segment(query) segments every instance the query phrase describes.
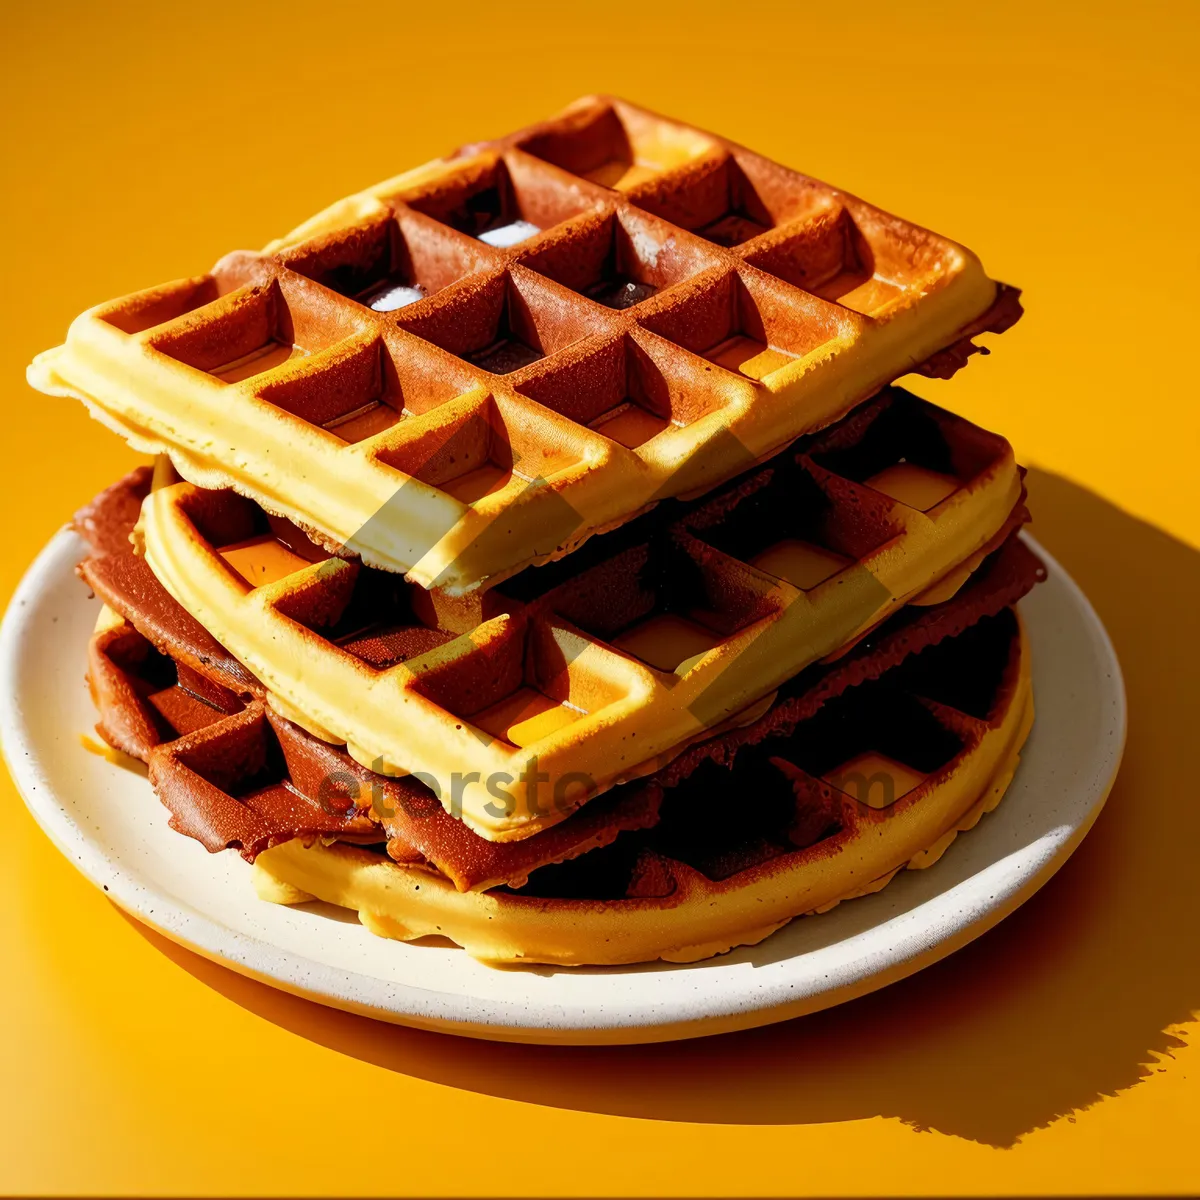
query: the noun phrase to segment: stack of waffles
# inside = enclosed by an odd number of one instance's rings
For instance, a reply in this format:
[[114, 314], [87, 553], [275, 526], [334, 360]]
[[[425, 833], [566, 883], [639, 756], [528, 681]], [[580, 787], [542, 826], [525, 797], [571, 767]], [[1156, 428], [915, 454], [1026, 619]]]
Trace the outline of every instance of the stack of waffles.
[[264, 900], [349, 906], [372, 932], [406, 941], [439, 934], [486, 961], [580, 964], [690, 961], [758, 941], [792, 919], [881, 888], [903, 867], [925, 867], [1002, 798], [1032, 720], [1029, 653], [1014, 606], [1044, 573], [1017, 533], [1027, 518], [1021, 472], [1006, 441], [892, 385], [910, 370], [945, 378], [1021, 313], [1014, 290], [991, 282], [969, 250], [720, 138], [611, 98], [590, 97], [535, 127], [466, 148], [339, 202], [258, 253], [229, 254], [208, 274], [136, 293], [85, 312], [28, 373], [41, 391], [72, 396], [154, 462], [112, 486], [75, 518], [90, 547], [79, 573], [105, 605], [89, 648], [88, 676], [107, 744], [144, 761], [173, 827], [213, 851], [240, 850]]

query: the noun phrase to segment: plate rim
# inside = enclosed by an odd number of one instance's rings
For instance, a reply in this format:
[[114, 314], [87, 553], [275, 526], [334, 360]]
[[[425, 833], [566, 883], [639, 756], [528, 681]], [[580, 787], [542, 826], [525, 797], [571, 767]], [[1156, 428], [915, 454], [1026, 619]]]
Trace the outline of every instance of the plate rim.
[[[1120, 665], [1106, 629], [1082, 590], [1056, 559], [1025, 532], [1023, 537], [1067, 591], [1076, 619], [1084, 623], [1111, 675], [1113, 726], [1096, 752], [1097, 780], [1089, 810], [1054, 847], [1053, 854], [966, 923], [944, 929], [932, 943], [914, 930], [893, 945], [890, 961], [830, 989], [765, 1002], [744, 990], [708, 1000], [700, 1013], [650, 1012], [647, 1005], [599, 1004], [589, 1010], [558, 1006], [547, 1021], [545, 1005], [532, 1011], [511, 1000], [487, 1001], [406, 982], [382, 980], [352, 969], [331, 966], [232, 927], [153, 885], [92, 841], [59, 800], [39, 766], [37, 745], [24, 719], [19, 681], [23, 636], [39, 607], [65, 571], [73, 576], [86, 544], [66, 525], [43, 546], [14, 591], [0, 626], [0, 692], [8, 701], [0, 708], [0, 748], [19, 794], [43, 832], [76, 869], [132, 917], [180, 945], [251, 978], [318, 1003], [389, 1022], [484, 1039], [551, 1044], [616, 1044], [685, 1039], [772, 1023], [838, 1004], [895, 982], [954, 952], [997, 924], [1042, 887], [1078, 846], [1102, 809], [1119, 771], [1127, 736], [1127, 698]], [[782, 981], [766, 990], [769, 998], [779, 991]]]

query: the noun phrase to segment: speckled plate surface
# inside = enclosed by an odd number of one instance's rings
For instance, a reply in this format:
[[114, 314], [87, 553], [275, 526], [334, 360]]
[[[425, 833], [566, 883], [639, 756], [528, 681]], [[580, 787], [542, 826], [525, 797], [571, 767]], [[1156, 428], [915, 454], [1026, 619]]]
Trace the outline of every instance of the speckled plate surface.
[[96, 718], [83, 681], [87, 641], [99, 607], [72, 573], [85, 546], [66, 530], [49, 542], [21, 583], [0, 629], [0, 687], [6, 700], [0, 723], [4, 752], [17, 785], [37, 821], [73, 864], [123, 908], [172, 939], [239, 972], [319, 1002], [395, 1022], [484, 1038], [551, 1043], [608, 1043], [668, 1040], [764, 1024], [827, 1007], [897, 980], [943, 957], [991, 927], [1035, 892], [1072, 853], [1102, 807], [1118, 768], [1125, 737], [1125, 702], [1120, 670], [1107, 635], [1083, 593], [1043, 550], [1051, 576], [1022, 603], [1034, 654], [1035, 726], [1006, 800], [928, 870], [903, 872], [881, 893], [844, 904], [822, 917], [797, 920], [759, 945], [697, 964], [588, 969], [491, 968], [448, 946], [411, 945], [375, 938], [345, 912], [317, 904], [288, 908], [260, 902], [252, 890], [249, 867], [234, 852], [211, 856], [199, 844], [173, 832], [145, 777], [85, 750], [79, 735], [91, 731]]

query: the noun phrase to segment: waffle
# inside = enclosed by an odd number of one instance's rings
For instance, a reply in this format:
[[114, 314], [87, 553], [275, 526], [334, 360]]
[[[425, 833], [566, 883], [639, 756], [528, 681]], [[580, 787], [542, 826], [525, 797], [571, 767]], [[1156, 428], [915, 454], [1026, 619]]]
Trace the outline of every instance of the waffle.
[[[155, 747], [215, 725], [237, 721], [237, 733], [252, 731], [252, 719], [265, 719], [262, 704], [253, 703], [249, 709], [243, 698], [208, 677], [162, 655], [129, 623], [106, 609], [88, 647], [88, 683], [101, 717], [97, 730], [110, 746], [148, 763]], [[212, 852], [236, 844], [250, 861], [265, 848], [292, 838], [333, 837], [370, 844], [379, 842], [382, 832], [368, 806], [319, 804], [287, 786], [252, 787], [235, 796], [218, 791], [211, 782], [185, 804], [170, 805], [172, 828], [201, 842]], [[230, 790], [265, 767], [254, 758], [262, 746], [245, 735], [239, 740], [227, 737], [222, 746], [228, 756], [224, 774], [215, 769], [210, 775]], [[314, 790], [319, 790], [319, 779], [313, 774]]]
[[[100, 733], [111, 745], [147, 762], [155, 758], [155, 783], [176, 829], [198, 838], [212, 851], [236, 846], [250, 862], [266, 847], [299, 836], [388, 838], [388, 851], [397, 861], [426, 863], [461, 890], [485, 890], [501, 884], [521, 886], [533, 870], [608, 844], [622, 833], [656, 825], [665, 791], [711, 763], [729, 765], [744, 747], [787, 734], [848, 689], [879, 677], [927, 647], [958, 637], [979, 621], [996, 616], [1022, 596], [1043, 574], [1039, 562], [1015, 537], [1009, 538], [952, 598], [932, 606], [909, 606], [832, 664], [816, 664], [788, 684], [766, 715], [747, 727], [699, 742], [643, 783], [616, 789], [537, 837], [509, 843], [487, 842], [445, 812], [431, 792], [412, 780], [375, 776], [337, 749], [311, 736], [262, 705], [263, 690], [166, 592], [131, 548], [128, 536], [150, 483], [149, 470], [141, 469], [108, 490], [76, 517], [76, 526], [94, 547], [81, 572], [110, 607], [91, 642], [89, 676], [101, 717]], [[247, 762], [283, 758], [289, 787], [268, 786], [231, 796], [209, 781], [229, 781], [222, 768], [257, 775]], [[371, 837], [360, 822], [369, 808], [381, 824]]]
[[326, 555], [293, 526], [286, 528], [231, 491], [214, 494], [184, 483], [154, 491], [142, 509], [146, 560], [165, 588], [268, 688], [274, 708], [382, 774], [416, 774], [439, 793], [448, 810], [486, 838], [499, 841], [531, 836], [614, 784], [648, 771], [689, 742], [759, 702], [810, 663], [849, 644], [912, 598], [936, 598], [955, 585], [1024, 518], [1022, 478], [1006, 442], [896, 388], [741, 482], [624, 534], [595, 540], [595, 548], [465, 599], [427, 591], [389, 574]]
[[[265, 851], [254, 863], [259, 897], [287, 904], [319, 899], [357, 911], [361, 922], [375, 934], [407, 941], [431, 935], [449, 938], [477, 958], [495, 962], [612, 965], [656, 960], [692, 962], [760, 941], [799, 915], [826, 911], [842, 901], [879, 891], [904, 867], [923, 868], [935, 863], [959, 832], [971, 828], [1000, 802], [1014, 772], [1033, 717], [1028, 647], [1015, 612], [1009, 610], [980, 627], [969, 645], [944, 644], [945, 653], [906, 687], [867, 684], [830, 705], [788, 739], [758, 747], [735, 765], [739, 775], [724, 782], [700, 771], [669, 795], [674, 808], [647, 834], [633, 834], [562, 866], [543, 868], [521, 891], [460, 892], [437, 874], [349, 844], [289, 841]], [[942, 691], [987, 702], [973, 714], [928, 698]], [[750, 806], [732, 787], [750, 789], [756, 802]]]
[[[408, 940], [439, 932], [485, 960], [579, 964], [696, 959], [759, 940], [792, 918], [879, 889], [902, 867], [926, 867], [1002, 798], [1032, 717], [1027, 650], [1013, 609], [1003, 608], [971, 625], [850, 686], [836, 670], [801, 694], [807, 715], [706, 742], [688, 769], [627, 787], [626, 807], [644, 809], [641, 821], [621, 824], [607, 844], [581, 840], [570, 857], [560, 843], [547, 853], [570, 860], [534, 869], [520, 886], [463, 892], [411, 842], [382, 849], [376, 815], [346, 783], [366, 774], [346, 757], [253, 700], [246, 704], [234, 691], [162, 654], [125, 619], [107, 613], [91, 642], [89, 675], [105, 738], [149, 760], [152, 780], [176, 828], [216, 850], [235, 843], [256, 865], [256, 885], [263, 898], [291, 904], [318, 897], [356, 910], [369, 930]], [[423, 824], [461, 826], [434, 804], [409, 819], [419, 837]], [[545, 835], [498, 849], [502, 856], [560, 836], [586, 809]], [[881, 646], [859, 659], [880, 669], [890, 656]], [[730, 796], [733, 783], [754, 799]]]
[[973, 351], [972, 336], [1008, 327], [1021, 312], [1013, 289], [997, 289], [968, 250], [723, 139], [616, 100], [589, 97], [552, 120], [406, 173], [332, 207], [259, 253], [235, 252], [204, 274], [93, 307], [72, 324], [65, 344], [35, 359], [28, 378], [43, 391], [74, 396], [139, 450], [169, 454], [182, 476], [202, 488], [232, 488], [308, 532], [327, 549], [456, 595], [503, 579], [527, 564], [557, 557], [668, 497], [710, 488], [837, 417], [912, 368], [947, 376]]

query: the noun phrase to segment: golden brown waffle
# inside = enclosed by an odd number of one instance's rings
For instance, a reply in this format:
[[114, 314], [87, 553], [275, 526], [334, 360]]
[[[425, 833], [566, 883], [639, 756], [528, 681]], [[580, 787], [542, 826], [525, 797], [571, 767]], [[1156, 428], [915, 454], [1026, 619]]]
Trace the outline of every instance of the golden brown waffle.
[[[89, 673], [106, 742], [143, 760], [170, 758], [155, 769], [155, 781], [175, 828], [199, 838], [211, 851], [235, 845], [251, 861], [265, 846], [301, 833], [343, 835], [346, 816], [361, 817], [369, 806], [383, 824], [372, 840], [388, 837], [390, 854], [400, 862], [426, 862], [462, 890], [483, 890], [503, 883], [520, 886], [533, 870], [607, 844], [624, 831], [653, 827], [658, 821], [664, 792], [712, 762], [729, 766], [743, 748], [790, 732], [848, 689], [877, 678], [920, 651], [960, 634], [1015, 602], [1043, 575], [1039, 562], [1014, 535], [951, 598], [934, 606], [908, 606], [834, 663], [814, 665], [788, 684], [768, 713], [750, 726], [699, 742], [646, 781], [612, 791], [536, 837], [508, 843], [486, 842], [444, 811], [431, 792], [412, 780], [374, 776], [346, 755], [261, 707], [262, 689], [163, 589], [129, 545], [128, 535], [149, 484], [149, 471], [143, 468], [106, 491], [76, 517], [76, 526], [94, 547], [81, 572], [113, 613], [91, 640]], [[202, 781], [217, 777], [222, 765], [246, 761], [246, 748], [259, 746], [262, 761], [281, 754], [288, 765], [288, 787], [232, 797]]]
[[942, 647], [904, 682], [867, 684], [830, 703], [789, 737], [760, 744], [738, 758], [729, 777], [718, 768], [696, 773], [668, 795], [659, 824], [561, 866], [542, 868], [521, 891], [460, 892], [436, 874], [351, 845], [290, 841], [266, 851], [255, 862], [260, 897], [288, 904], [317, 899], [351, 908], [372, 933], [407, 941], [438, 933], [487, 961], [570, 964], [624, 964], [660, 959], [687, 963], [760, 941], [795, 917], [882, 889], [900, 869], [935, 863], [959, 832], [971, 828], [999, 803], [1012, 777], [1033, 718], [1028, 647], [1015, 612], [1009, 610]]
[[758, 473], [653, 530], [598, 539], [594, 552], [530, 571], [486, 592], [457, 600], [323, 553], [294, 528], [285, 529], [233, 492], [207, 492], [185, 483], [154, 491], [142, 509], [146, 560], [169, 593], [266, 686], [276, 709], [382, 774], [418, 774], [477, 834], [498, 841], [530, 836], [616, 783], [648, 772], [692, 741], [758, 703], [808, 664], [843, 647], [914, 598], [934, 599], [955, 587], [1024, 516], [1020, 475], [1007, 442], [897, 389], [891, 390]]
[[65, 345], [38, 357], [28, 377], [42, 391], [74, 395], [139, 450], [169, 453], [182, 476], [203, 488], [231, 487], [312, 533], [327, 548], [455, 594], [569, 551], [594, 532], [616, 526], [663, 498], [708, 488], [841, 415], [889, 381], [923, 363], [931, 373], [947, 375], [971, 350], [971, 335], [1010, 324], [1020, 312], [1013, 291], [998, 292], [970, 251], [725, 140], [615, 100], [590, 98], [545, 123], [408, 173], [339, 203], [260, 254], [234, 253], [205, 275], [133, 294], [89, 310], [72, 324]]
[[[1002, 797], [1030, 720], [1027, 653], [1012, 609], [1003, 609], [872, 676], [895, 653], [880, 646], [855, 651], [865, 672], [846, 690], [844, 669], [830, 669], [801, 693], [807, 717], [771, 723], [696, 748], [697, 760], [677, 775], [630, 785], [535, 839], [504, 847], [474, 839], [484, 853], [522, 854], [548, 839], [550, 857], [570, 857], [561, 835], [602, 804], [624, 804], [607, 842], [577, 838], [569, 862], [534, 869], [522, 888], [463, 893], [414, 844], [444, 836], [447, 825], [474, 837], [435, 804], [406, 810], [410, 843], [362, 850], [384, 836], [362, 796], [395, 800], [396, 781], [377, 779], [378, 787], [348, 788], [368, 775], [339, 752], [220, 683], [220, 668], [197, 672], [157, 651], [132, 625], [118, 618], [106, 619], [91, 641], [89, 675], [106, 739], [149, 761], [152, 780], [176, 828], [215, 851], [234, 844], [259, 865], [257, 883], [264, 898], [291, 903], [317, 897], [358, 909], [364, 924], [377, 933], [408, 939], [440, 931], [480, 957], [504, 961], [583, 963], [629, 962], [662, 957], [683, 962], [759, 940], [791, 917], [882, 887], [901, 866], [925, 867]], [[918, 642], [923, 615], [897, 638]], [[527, 870], [548, 859], [526, 857]], [[943, 608], [965, 607], [957, 596]]]

